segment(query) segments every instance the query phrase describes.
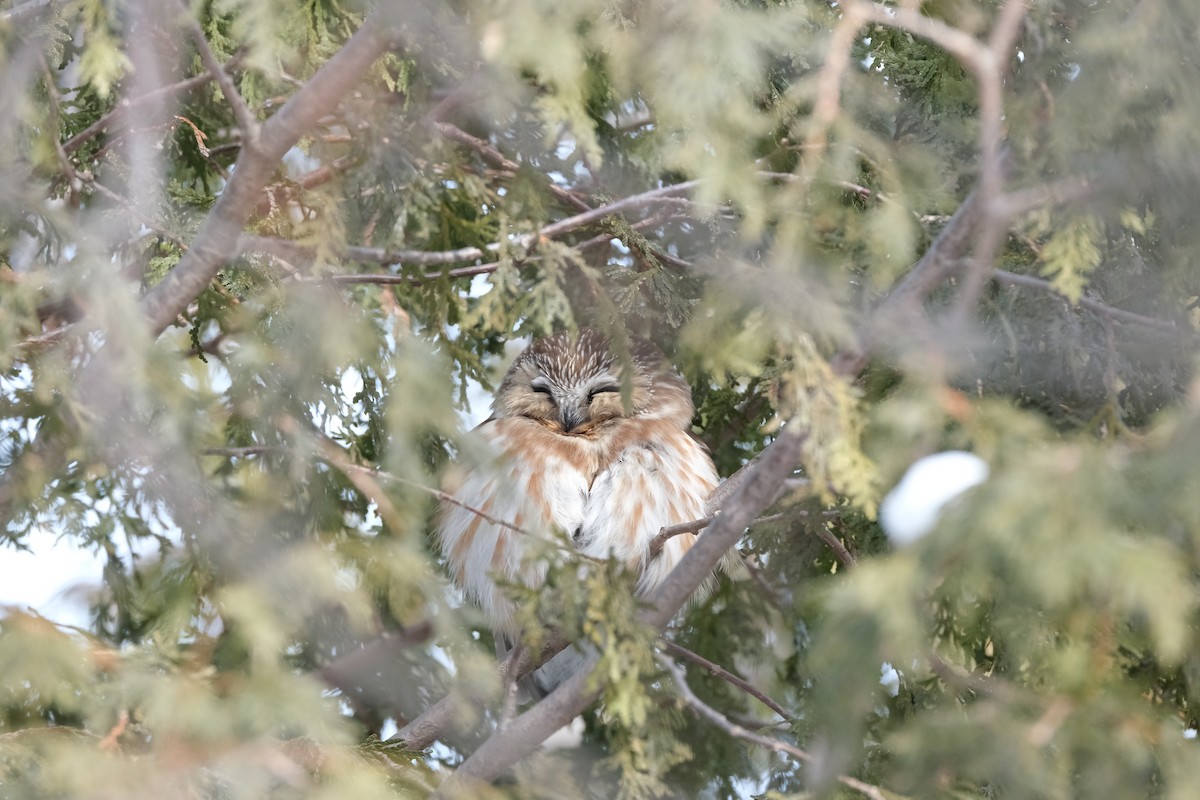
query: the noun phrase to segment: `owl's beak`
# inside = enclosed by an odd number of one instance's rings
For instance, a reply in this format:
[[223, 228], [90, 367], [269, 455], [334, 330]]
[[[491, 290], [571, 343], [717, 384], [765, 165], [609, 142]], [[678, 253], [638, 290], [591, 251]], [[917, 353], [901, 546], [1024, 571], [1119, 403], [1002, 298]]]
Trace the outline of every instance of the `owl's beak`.
[[565, 433], [570, 433], [586, 421], [587, 417], [583, 410], [573, 405], [562, 405], [560, 415], [562, 427]]

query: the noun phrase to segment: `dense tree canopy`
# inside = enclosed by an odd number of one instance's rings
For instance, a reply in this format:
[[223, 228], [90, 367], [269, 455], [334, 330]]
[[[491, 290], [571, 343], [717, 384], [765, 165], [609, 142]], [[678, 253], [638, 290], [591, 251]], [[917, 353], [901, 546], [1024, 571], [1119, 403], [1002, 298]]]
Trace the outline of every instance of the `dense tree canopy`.
[[[1200, 631], [1200, 384], [1193, 375], [1199, 298], [1200, 6], [1186, 0], [697, 0], [495, 0], [479, 3], [408, 0], [28, 0], [0, 4], [0, 559], [47, 530], [107, 559], [87, 630], [59, 626], [26, 608], [0, 608], [0, 792], [5, 798], [563, 796], [1188, 797], [1200, 781]], [[556, 561], [544, 591], [517, 588], [532, 647], [498, 665], [484, 620], [451, 589], [431, 535], [445, 464], [480, 457], [460, 438], [527, 337], [585, 326], [652, 339], [688, 377], [697, 405], [694, 427], [726, 479], [699, 544], [654, 597], [640, 603], [619, 566], [582, 572]], [[876, 521], [880, 499], [921, 455], [968, 449], [989, 464], [989, 479], [948, 507], [929, 536], [893, 548]], [[537, 704], [519, 704], [507, 687], [538, 658], [579, 637], [597, 644], [601, 660]], [[693, 589], [731, 546], [738, 556], [710, 600], [684, 607]], [[542, 740], [581, 713], [582, 743], [552, 750]]]

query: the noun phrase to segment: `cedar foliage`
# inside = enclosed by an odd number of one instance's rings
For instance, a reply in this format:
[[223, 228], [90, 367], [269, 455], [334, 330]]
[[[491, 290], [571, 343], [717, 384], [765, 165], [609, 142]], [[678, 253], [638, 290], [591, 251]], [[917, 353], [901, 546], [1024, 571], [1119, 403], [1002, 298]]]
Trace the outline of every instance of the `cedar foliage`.
[[[435, 485], [448, 460], [472, 460], [461, 411], [497, 384], [513, 341], [583, 324], [648, 336], [672, 356], [696, 390], [696, 430], [729, 476], [789, 426], [806, 432], [802, 488], [784, 496], [737, 546], [743, 561], [709, 601], [690, 609], [666, 636], [747, 679], [789, 712], [781, 718], [737, 687], [688, 665], [694, 692], [739, 725], [809, 751], [812, 764], [740, 740], [696, 715], [658, 659], [621, 568], [552, 570], [545, 590], [521, 595], [532, 642], [547, 623], [594, 642], [603, 654], [582, 748], [538, 755], [514, 767], [494, 797], [858, 796], [839, 774], [909, 797], [1187, 797], [1200, 780], [1197, 728], [1200, 423], [1195, 379], [1200, 93], [1194, 44], [1200, 9], [1180, 0], [1033, 0], [1002, 58], [1004, 188], [1013, 197], [1041, 197], [1007, 220], [981, 292], [968, 298], [964, 250], [915, 314], [885, 315], [888, 293], [939, 240], [980, 180], [983, 109], [970, 65], [889, 13], [841, 37], [852, 3], [800, 0], [674, 2], [523, 0], [423, 5], [356, 2], [37, 0], [0, 6], [0, 458], [0, 559], [47, 529], [105, 560], [87, 631], [63, 628], [24, 608], [0, 608], [0, 792], [5, 798], [426, 796], [493, 731], [503, 710], [490, 639], [482, 620], [449, 589], [431, 540]], [[395, 25], [395, 40], [349, 92], [332, 99], [257, 193], [242, 242], [160, 336], [151, 335], [140, 301], [193, 252], [230, 247], [203, 232], [251, 146], [228, 98], [209, 75], [185, 21], [194, 20], [255, 121], [270, 121], [364, 25]], [[873, 519], [881, 496], [920, 455], [957, 447], [987, 459], [992, 477], [948, 510], [930, 537], [893, 551]], [[983, 44], [1010, 5], [983, 0], [899, 4]], [[435, 746], [410, 752], [381, 741], [447, 693], [468, 699]], [[643, 192], [694, 182], [576, 226], [546, 227]], [[884, 660], [902, 673], [897, 697], [878, 686]], [[840, 367], [865, 347], [871, 357], [862, 370]]]

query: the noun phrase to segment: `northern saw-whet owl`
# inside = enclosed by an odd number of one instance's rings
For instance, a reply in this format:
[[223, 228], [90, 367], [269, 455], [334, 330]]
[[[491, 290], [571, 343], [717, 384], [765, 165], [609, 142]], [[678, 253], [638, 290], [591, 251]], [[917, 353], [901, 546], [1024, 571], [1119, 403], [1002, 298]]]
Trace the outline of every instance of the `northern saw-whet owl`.
[[[690, 388], [655, 346], [641, 339], [631, 342], [630, 362], [625, 370], [606, 336], [594, 329], [583, 329], [576, 337], [564, 331], [535, 341], [514, 361], [495, 395], [491, 416], [471, 433], [493, 449], [496, 461], [447, 478], [447, 489], [462, 505], [443, 503], [439, 528], [441, 550], [453, 579], [483, 611], [499, 640], [513, 641], [520, 635], [512, 602], [496, 582], [497, 578], [537, 588], [544, 582], [545, 560], [527, 558], [531, 545], [525, 535], [486, 519], [506, 521], [522, 531], [563, 530], [579, 553], [593, 558], [622, 560], [638, 577], [638, 593], [646, 596], [662, 582], [695, 541], [696, 534], [686, 533], [669, 538], [654, 558], [649, 547], [662, 528], [702, 518], [719, 477], [706, 448], [689, 433], [694, 409]], [[550, 691], [577, 667], [582, 656], [568, 649], [533, 675], [538, 692]], [[630, 386], [628, 407], [621, 391], [626, 380]]]

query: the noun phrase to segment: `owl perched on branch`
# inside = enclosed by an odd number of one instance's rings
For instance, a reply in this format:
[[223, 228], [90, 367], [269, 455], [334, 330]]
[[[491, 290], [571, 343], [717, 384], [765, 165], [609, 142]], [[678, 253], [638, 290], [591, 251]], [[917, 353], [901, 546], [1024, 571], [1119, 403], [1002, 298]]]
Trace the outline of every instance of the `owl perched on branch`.
[[[581, 555], [622, 561], [639, 576], [638, 591], [645, 596], [662, 582], [695, 541], [695, 532], [668, 538], [656, 556], [650, 546], [662, 528], [703, 518], [719, 478], [707, 450], [689, 431], [694, 409], [689, 386], [651, 343], [633, 341], [628, 364], [623, 364], [603, 333], [586, 328], [575, 337], [565, 331], [533, 342], [513, 363], [496, 393], [491, 417], [471, 432], [494, 450], [496, 461], [448, 479], [448, 490], [458, 502], [443, 504], [439, 528], [441, 549], [453, 579], [481, 607], [500, 640], [514, 640], [519, 632], [512, 603], [495, 580], [516, 581], [535, 588], [543, 583], [546, 561], [527, 557], [532, 546], [527, 534], [560, 529]], [[566, 677], [578, 660], [567, 650], [535, 676], [538, 690], [547, 691]]]

